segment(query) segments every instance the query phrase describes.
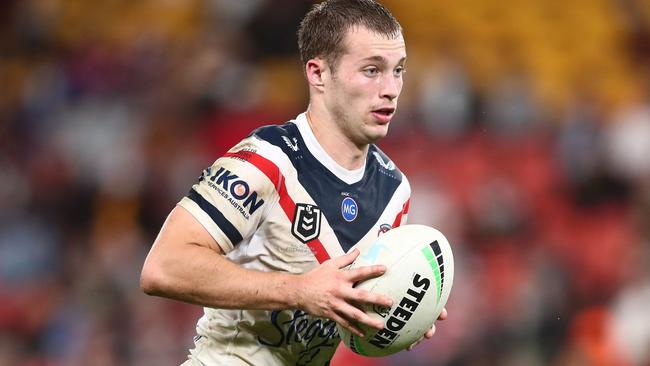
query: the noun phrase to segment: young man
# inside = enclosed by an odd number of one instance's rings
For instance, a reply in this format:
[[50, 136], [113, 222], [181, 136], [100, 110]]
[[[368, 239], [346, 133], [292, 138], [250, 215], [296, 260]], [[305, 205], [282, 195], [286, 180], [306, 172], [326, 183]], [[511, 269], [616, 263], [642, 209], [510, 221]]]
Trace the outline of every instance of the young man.
[[[144, 264], [140, 285], [146, 293], [203, 305], [206, 313], [198, 322], [196, 344], [186, 365], [327, 365], [340, 341], [335, 321], [360, 336], [359, 323], [380, 329], [384, 324], [369, 317], [353, 304], [365, 303], [392, 306], [390, 298], [353, 288], [353, 283], [384, 274], [385, 266], [375, 266], [344, 270], [359, 254], [359, 249], [370, 245], [381, 232], [405, 222], [409, 203], [410, 189], [407, 179], [373, 143], [386, 135], [402, 88], [406, 52], [400, 25], [384, 7], [370, 0], [330, 0], [317, 5], [305, 16], [298, 33], [299, 46], [310, 93], [310, 103], [307, 111], [284, 125], [263, 127], [255, 131], [207, 169], [190, 191], [170, 213]], [[433, 336], [433, 328], [425, 337]]]

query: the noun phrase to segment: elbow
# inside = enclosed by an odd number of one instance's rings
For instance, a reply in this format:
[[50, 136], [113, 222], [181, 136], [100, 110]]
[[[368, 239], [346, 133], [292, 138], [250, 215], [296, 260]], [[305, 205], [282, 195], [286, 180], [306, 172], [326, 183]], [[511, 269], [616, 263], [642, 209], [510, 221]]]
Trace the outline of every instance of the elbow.
[[159, 296], [163, 294], [164, 284], [164, 274], [163, 270], [161, 266], [147, 258], [143, 267], [140, 277], [140, 287], [145, 294], [155, 296]]

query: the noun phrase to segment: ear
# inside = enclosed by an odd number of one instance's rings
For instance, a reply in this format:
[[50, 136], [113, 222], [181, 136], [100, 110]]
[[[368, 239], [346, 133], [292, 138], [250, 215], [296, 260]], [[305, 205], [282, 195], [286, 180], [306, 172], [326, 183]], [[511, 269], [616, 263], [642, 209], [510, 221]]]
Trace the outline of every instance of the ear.
[[310, 86], [320, 91], [322, 91], [324, 87], [324, 81], [326, 77], [327, 70], [325, 61], [319, 58], [313, 58], [306, 62], [305, 69], [306, 77], [308, 82]]

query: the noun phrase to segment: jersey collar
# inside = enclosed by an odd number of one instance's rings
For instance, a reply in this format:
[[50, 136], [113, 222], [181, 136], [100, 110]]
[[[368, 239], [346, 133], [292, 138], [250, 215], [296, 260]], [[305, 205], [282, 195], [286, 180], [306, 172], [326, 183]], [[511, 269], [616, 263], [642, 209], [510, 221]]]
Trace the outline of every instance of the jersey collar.
[[302, 113], [296, 117], [295, 122], [302, 137], [307, 147], [313, 156], [324, 166], [331, 172], [344, 182], [350, 185], [359, 182], [363, 177], [365, 171], [366, 161], [364, 160], [362, 167], [354, 170], [348, 170], [340, 165], [325, 151], [316, 138], [307, 120], [306, 113]]

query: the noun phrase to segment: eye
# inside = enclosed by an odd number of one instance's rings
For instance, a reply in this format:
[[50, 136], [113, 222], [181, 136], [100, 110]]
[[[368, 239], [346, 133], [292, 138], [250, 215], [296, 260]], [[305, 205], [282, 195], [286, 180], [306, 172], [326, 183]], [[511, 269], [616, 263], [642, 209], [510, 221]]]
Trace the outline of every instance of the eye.
[[369, 67], [363, 70], [363, 71], [366, 76], [371, 77], [375, 76], [379, 74], [379, 69], [375, 67]]
[[398, 66], [394, 71], [395, 76], [399, 76], [403, 75], [406, 71], [404, 66]]

